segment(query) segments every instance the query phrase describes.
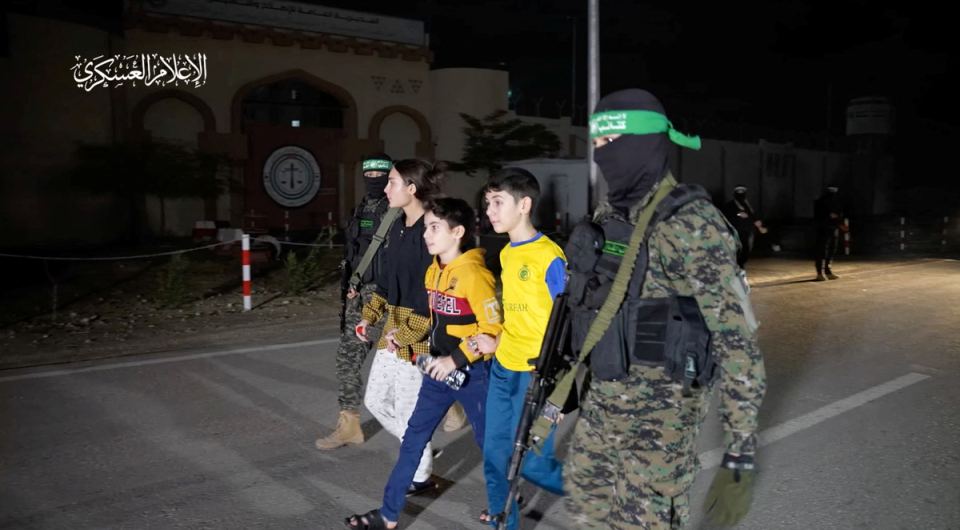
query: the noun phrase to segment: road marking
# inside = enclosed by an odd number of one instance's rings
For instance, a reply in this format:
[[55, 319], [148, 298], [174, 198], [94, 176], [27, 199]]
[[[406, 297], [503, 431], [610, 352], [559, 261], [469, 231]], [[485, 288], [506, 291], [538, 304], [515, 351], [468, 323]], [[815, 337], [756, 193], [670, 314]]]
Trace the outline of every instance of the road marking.
[[[930, 376], [914, 373], [910, 373], [888, 382], [871, 388], [841, 400], [825, 406], [799, 417], [763, 431], [758, 435], [758, 447], [763, 447], [807, 429], [827, 420], [914, 384], [930, 378]], [[698, 455], [702, 465], [702, 469], [706, 470], [720, 465], [725, 449], [721, 447]]]
[[79, 368], [44, 371], [11, 376], [0, 377], [0, 382], [4, 382], [60, 376], [122, 368], [127, 368], [184, 361], [211, 358], [238, 354], [280, 350], [301, 347], [339, 343], [340, 338], [331, 338], [311, 341], [251, 347], [222, 351], [200, 353], [154, 359], [140, 360], [90, 366]]
[[920, 365], [910, 365], [909, 369], [914, 372], [925, 373], [932, 376], [941, 375], [948, 375], [949, 373], [947, 371], [931, 367]]
[[[951, 260], [936, 258], [925, 258], [918, 260], [898, 263], [885, 266], [871, 267], [867, 266], [846, 271], [837, 270], [845, 277], [857, 276], [861, 274], [894, 270], [909, 267], [942, 262]], [[813, 282], [814, 278], [812, 274], [802, 274], [798, 275], [790, 276], [764, 281], [759, 281], [755, 283], [751, 283], [751, 287], [756, 289], [780, 286], [801, 283], [802, 281]]]

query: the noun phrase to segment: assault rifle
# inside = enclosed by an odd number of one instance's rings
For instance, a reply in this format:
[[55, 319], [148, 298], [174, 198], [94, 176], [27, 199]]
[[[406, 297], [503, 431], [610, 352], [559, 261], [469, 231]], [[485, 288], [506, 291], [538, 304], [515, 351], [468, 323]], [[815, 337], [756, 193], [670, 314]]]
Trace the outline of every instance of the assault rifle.
[[569, 331], [569, 309], [567, 305], [568, 294], [564, 292], [556, 296], [538, 359], [527, 361], [535, 367], [531, 374], [530, 382], [525, 395], [523, 408], [515, 440], [513, 454], [508, 468], [507, 479], [510, 484], [510, 489], [505, 508], [499, 517], [497, 530], [505, 530], [513, 502], [519, 490], [521, 471], [525, 455], [534, 445], [542, 444], [545, 438], [531, 433], [534, 423], [542, 414], [556, 423], [561, 412], [560, 408], [548, 403], [547, 399], [558, 381], [577, 359], [569, 351], [567, 338]]

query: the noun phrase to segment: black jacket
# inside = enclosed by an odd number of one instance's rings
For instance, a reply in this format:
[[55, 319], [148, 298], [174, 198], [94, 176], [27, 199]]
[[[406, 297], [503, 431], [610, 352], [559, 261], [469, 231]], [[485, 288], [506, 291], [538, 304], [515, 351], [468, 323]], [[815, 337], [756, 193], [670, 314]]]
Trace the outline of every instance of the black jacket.
[[[842, 206], [838, 196], [828, 193], [823, 195], [815, 201], [814, 208], [814, 219], [818, 230], [825, 231], [837, 230], [841, 225], [843, 221], [843, 217]], [[836, 218], [831, 217], [831, 213], [837, 214]]]
[[414, 314], [429, 318], [430, 313], [427, 293], [424, 284], [425, 275], [433, 259], [428, 251], [424, 240], [425, 226], [423, 216], [410, 227], [406, 226], [405, 214], [401, 212], [389, 232], [384, 266], [377, 278], [377, 294], [386, 299], [387, 305], [412, 309]]

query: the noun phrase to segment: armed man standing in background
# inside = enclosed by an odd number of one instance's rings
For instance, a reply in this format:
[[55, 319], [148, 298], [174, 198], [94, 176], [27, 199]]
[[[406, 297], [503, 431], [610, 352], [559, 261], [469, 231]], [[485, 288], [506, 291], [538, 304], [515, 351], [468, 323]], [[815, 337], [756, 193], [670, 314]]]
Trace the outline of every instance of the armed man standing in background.
[[816, 237], [815, 246], [817, 281], [835, 280], [840, 278], [831, 271], [831, 262], [836, 252], [839, 239], [839, 231], [846, 228], [843, 223], [842, 206], [838, 193], [838, 187], [828, 187], [814, 203], [814, 219], [816, 226]]
[[593, 380], [585, 396], [565, 470], [566, 506], [576, 528], [605, 529], [679, 529], [689, 520], [689, 491], [699, 468], [695, 452], [700, 426], [706, 414], [714, 381], [721, 379], [720, 412], [725, 433], [725, 455], [706, 502], [717, 524], [735, 524], [745, 516], [752, 504], [758, 411], [766, 388], [764, 365], [756, 340], [757, 323], [736, 261], [737, 242], [728, 223], [701, 187], [677, 184], [668, 167], [669, 142], [699, 150], [700, 138], [690, 138], [673, 129], [659, 101], [645, 90], [629, 89], [603, 97], [590, 121], [596, 161], [609, 187], [608, 199], [598, 207], [593, 223], [579, 225], [565, 252], [571, 257], [569, 285], [573, 353], [588, 356]]
[[767, 231], [747, 198], [747, 188], [743, 186], [737, 186], [734, 191], [734, 198], [725, 205], [724, 213], [731, 224], [735, 228], [741, 244], [737, 257], [737, 263], [740, 268], [744, 268], [749, 258], [753, 248], [755, 229], [764, 235]]

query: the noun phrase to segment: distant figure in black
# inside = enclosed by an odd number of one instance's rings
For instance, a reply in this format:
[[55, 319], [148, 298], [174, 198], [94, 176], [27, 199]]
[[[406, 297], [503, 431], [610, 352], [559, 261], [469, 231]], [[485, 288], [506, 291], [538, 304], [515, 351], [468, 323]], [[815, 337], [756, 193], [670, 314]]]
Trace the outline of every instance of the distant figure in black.
[[736, 230], [741, 244], [737, 257], [737, 262], [742, 270], [750, 256], [754, 241], [754, 229], [759, 230], [762, 234], [767, 232], [747, 199], [747, 188], [743, 186], [737, 186], [734, 191], [734, 199], [728, 202], [724, 208], [724, 214]]
[[842, 207], [837, 187], [829, 187], [814, 204], [814, 219], [816, 226], [816, 246], [815, 251], [817, 276], [816, 281], [837, 280], [838, 276], [831, 272], [831, 261], [836, 251], [838, 243], [840, 230], [844, 228]]

